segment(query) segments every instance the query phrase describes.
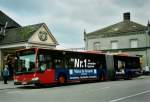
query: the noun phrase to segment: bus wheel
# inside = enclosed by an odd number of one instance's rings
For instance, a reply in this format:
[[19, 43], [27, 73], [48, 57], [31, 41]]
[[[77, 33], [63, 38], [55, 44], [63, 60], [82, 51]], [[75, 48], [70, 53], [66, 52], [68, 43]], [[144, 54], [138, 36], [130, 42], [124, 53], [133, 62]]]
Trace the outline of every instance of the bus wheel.
[[58, 83], [61, 85], [67, 84], [66, 83], [66, 79], [64, 75], [60, 75], [58, 79]]

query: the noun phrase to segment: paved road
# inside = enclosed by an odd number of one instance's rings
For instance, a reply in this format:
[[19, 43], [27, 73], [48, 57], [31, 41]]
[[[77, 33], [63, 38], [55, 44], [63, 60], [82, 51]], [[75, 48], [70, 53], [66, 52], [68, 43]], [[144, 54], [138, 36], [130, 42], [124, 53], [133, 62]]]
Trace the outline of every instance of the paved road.
[[85, 84], [72, 85], [57, 87], [38, 88], [28, 87], [23, 87], [11, 89], [8, 89], [0, 90], [0, 102], [150, 102], [150, 77], [146, 78], [142, 78], [133, 80], [127, 80], [106, 82], [102, 82]]

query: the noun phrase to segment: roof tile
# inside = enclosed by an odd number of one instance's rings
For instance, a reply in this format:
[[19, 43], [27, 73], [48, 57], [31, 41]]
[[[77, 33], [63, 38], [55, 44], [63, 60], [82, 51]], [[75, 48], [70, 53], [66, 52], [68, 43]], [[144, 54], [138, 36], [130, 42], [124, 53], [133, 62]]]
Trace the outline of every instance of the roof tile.
[[122, 33], [127, 34], [125, 33], [130, 32], [143, 31], [147, 29], [147, 27], [145, 26], [132, 21], [124, 21], [117, 23], [113, 25], [111, 25], [107, 27], [90, 33], [87, 33], [87, 35], [92, 35], [97, 34], [95, 35], [99, 34], [98, 35], [104, 34], [105, 35], [110, 34], [108, 35], [113, 34], [118, 34]]
[[3, 40], [1, 40], [0, 44], [5, 44], [18, 42], [27, 41], [34, 33], [35, 32], [45, 23], [41, 23], [39, 24], [31, 25], [17, 28], [11, 29], [6, 30], [5, 35]]

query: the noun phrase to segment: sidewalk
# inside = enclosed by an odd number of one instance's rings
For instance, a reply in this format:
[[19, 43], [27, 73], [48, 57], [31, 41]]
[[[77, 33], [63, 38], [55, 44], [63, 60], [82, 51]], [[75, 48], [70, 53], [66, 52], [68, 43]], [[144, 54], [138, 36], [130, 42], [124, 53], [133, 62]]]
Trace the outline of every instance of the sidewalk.
[[2, 81], [0, 81], [0, 90], [8, 89], [12, 89], [17, 87], [19, 86], [15, 86], [13, 81], [8, 81], [8, 84], [4, 84], [4, 82]]

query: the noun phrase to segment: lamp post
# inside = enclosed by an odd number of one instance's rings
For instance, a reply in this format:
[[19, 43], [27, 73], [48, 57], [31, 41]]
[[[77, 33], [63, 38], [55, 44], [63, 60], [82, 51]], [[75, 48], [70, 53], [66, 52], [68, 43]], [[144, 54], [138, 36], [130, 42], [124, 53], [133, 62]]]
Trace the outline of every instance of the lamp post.
[[148, 46], [147, 45], [148, 33], [147, 29], [146, 31], [146, 37], [145, 35], [146, 39], [146, 66], [148, 66], [148, 61], [147, 48]]
[[149, 64], [148, 52], [148, 48], [150, 44], [150, 40], [149, 36], [150, 30], [150, 25], [149, 21], [148, 21], [146, 33], [146, 66], [150, 65]]

